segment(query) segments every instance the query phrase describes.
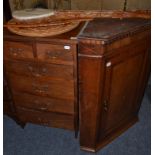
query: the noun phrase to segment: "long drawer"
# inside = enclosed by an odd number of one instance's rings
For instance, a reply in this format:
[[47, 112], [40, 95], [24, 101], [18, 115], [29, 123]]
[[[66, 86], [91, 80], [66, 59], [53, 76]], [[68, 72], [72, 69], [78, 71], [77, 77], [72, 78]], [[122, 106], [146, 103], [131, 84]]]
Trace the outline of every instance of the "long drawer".
[[46, 77], [53, 79], [51, 78], [55, 78], [67, 80], [72, 80], [73, 78], [73, 66], [67, 65], [52, 64], [37, 62], [25, 61], [27, 62], [21, 61], [5, 61], [5, 65], [7, 72], [15, 73], [15, 74], [27, 76], [41, 78], [48, 78]]
[[72, 100], [61, 100], [63, 99], [50, 98], [38, 96], [24, 93], [20, 94], [22, 93], [13, 92], [14, 100], [16, 106], [28, 108], [33, 109], [44, 111], [54, 112], [59, 113], [70, 114], [74, 114], [74, 101]]
[[54, 127], [67, 129], [74, 130], [74, 116], [72, 115], [59, 114], [48, 112], [43, 112], [35, 110], [17, 107], [16, 106], [17, 113], [20, 120], [24, 122], [28, 122], [44, 125]]
[[36, 78], [21, 76], [9, 73], [9, 75], [7, 72], [7, 76], [8, 76], [10, 80], [9, 81], [12, 91], [22, 92], [24, 93], [28, 93], [36, 95], [38, 95], [55, 98], [62, 99], [74, 99], [74, 83], [71, 79], [71, 81], [57, 80], [53, 80], [49, 81], [48, 82], [46, 78], [39, 80], [36, 79]]

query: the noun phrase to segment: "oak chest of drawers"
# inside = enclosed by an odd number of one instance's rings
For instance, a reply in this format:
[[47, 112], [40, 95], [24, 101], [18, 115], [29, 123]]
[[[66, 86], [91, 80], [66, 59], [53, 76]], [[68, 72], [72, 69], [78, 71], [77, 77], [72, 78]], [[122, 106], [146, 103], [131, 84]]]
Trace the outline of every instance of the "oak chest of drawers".
[[63, 35], [58, 40], [54, 38], [31, 38], [14, 35], [9, 32], [5, 30], [7, 35], [4, 36], [4, 69], [6, 77], [6, 80], [9, 86], [13, 101], [16, 118], [19, 122], [23, 124], [29, 122], [45, 125], [73, 130], [77, 133], [78, 129], [78, 116], [77, 93], [77, 42], [70, 39], [76, 35], [80, 29], [80, 25], [79, 28], [65, 38]]
[[7, 85], [11, 94], [12, 102], [11, 106], [15, 115], [16, 121], [23, 125], [24, 123], [29, 122], [55, 127], [69, 129], [75, 131], [76, 135], [80, 130], [80, 143], [81, 149], [94, 152], [96, 151], [111, 141], [138, 120], [138, 113], [145, 88], [150, 71], [150, 20], [133, 18], [127, 19], [114, 19], [109, 18], [105, 19], [96, 19], [81, 25], [73, 31], [58, 36], [43, 38], [22, 37], [11, 33], [5, 30], [4, 37], [4, 68]]

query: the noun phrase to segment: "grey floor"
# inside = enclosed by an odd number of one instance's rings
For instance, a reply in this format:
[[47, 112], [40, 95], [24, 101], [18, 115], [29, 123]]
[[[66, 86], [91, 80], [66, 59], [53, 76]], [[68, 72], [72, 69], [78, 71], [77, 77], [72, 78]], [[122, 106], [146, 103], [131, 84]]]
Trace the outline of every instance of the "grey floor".
[[[93, 155], [92, 153], [88, 153], [80, 150], [79, 143], [78, 139], [74, 139], [74, 133], [66, 130], [52, 128], [31, 124], [28, 123], [24, 129], [20, 128], [13, 120], [6, 116], [4, 116], [4, 136], [3, 140], [4, 146], [4, 155], [89, 155], [89, 154]], [[150, 93], [149, 89], [145, 94], [139, 114], [140, 121], [133, 126], [120, 136], [111, 143], [95, 154], [97, 155], [150, 155], [151, 144], [151, 117], [150, 112], [151, 114]]]

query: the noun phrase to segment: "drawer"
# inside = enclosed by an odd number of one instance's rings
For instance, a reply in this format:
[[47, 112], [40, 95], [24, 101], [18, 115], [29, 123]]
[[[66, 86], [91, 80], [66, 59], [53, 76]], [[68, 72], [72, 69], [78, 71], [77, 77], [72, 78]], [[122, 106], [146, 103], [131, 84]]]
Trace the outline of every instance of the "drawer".
[[44, 61], [52, 63], [61, 64], [73, 64], [73, 54], [72, 47], [69, 45], [56, 45], [48, 44], [38, 43], [40, 44], [36, 44], [37, 48], [37, 53], [38, 59]]
[[4, 59], [24, 59], [22, 58], [32, 59], [33, 57], [33, 51], [32, 44], [30, 44], [23, 42], [17, 42], [5, 41], [4, 44]]
[[9, 76], [10, 84], [11, 87], [13, 91], [29, 93], [31, 94], [38, 95], [55, 98], [62, 99], [74, 99], [74, 82], [70, 80], [71, 81], [57, 80], [47, 81], [46, 79], [41, 81], [36, 79], [37, 78], [26, 77], [13, 74], [6, 74]]
[[22, 122], [28, 122], [44, 125], [54, 127], [67, 129], [74, 130], [74, 116], [72, 115], [59, 114], [48, 112], [43, 112], [35, 110], [17, 107], [16, 106], [17, 114], [19, 118]]
[[27, 76], [39, 77], [41, 78], [48, 77], [52, 79], [53, 78], [64, 79], [69, 80], [73, 79], [73, 66], [64, 65], [54, 64], [41, 63], [35, 62], [31, 62], [11, 61], [5, 61], [5, 67], [7, 72], [15, 73], [15, 74]]
[[15, 93], [15, 92], [13, 93], [15, 104], [16, 106], [23, 107], [27, 108], [40, 110], [45, 111], [61, 113], [68, 114], [74, 114], [74, 101], [72, 100], [65, 100], [53, 98], [49, 98], [45, 97], [37, 96], [29, 94], [22, 93]]

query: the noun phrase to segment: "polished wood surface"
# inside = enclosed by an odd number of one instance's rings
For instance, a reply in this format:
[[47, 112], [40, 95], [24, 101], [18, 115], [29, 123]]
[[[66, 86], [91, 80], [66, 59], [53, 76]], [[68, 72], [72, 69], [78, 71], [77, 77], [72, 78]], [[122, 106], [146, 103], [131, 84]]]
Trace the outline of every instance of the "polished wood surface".
[[[150, 42], [151, 38], [150, 27], [150, 19], [142, 19], [131, 18], [137, 12], [133, 12], [129, 19], [114, 19], [110, 18], [102, 19], [95, 19], [88, 22], [83, 28], [83, 24], [74, 30], [64, 34], [52, 37], [38, 38], [28, 37], [24, 37], [13, 34], [4, 29], [4, 69], [8, 88], [9, 88], [16, 117], [16, 121], [22, 126], [27, 122], [73, 130], [77, 133], [80, 130], [80, 145], [81, 149], [93, 152], [98, 150], [109, 143], [136, 122], [138, 121], [138, 113], [144, 92], [150, 72]], [[112, 13], [108, 12], [107, 17]], [[141, 18], [144, 12], [140, 13]]]
[[[59, 44], [61, 45], [42, 44], [37, 44], [37, 56], [39, 60], [58, 64], [71, 64], [72, 66], [73, 62], [73, 57], [72, 48], [70, 44], [64, 45]], [[66, 48], [68, 49], [65, 49]]]
[[59, 39], [49, 37], [47, 38], [27, 38], [20, 36], [15, 35], [11, 33], [4, 29], [4, 69], [11, 91], [12, 99], [14, 103], [15, 110], [14, 112], [22, 124], [24, 123], [31, 122], [44, 125], [74, 130], [77, 136], [78, 128], [78, 117], [77, 94], [77, 42], [75, 39], [71, 40], [79, 33], [81, 25], [77, 29], [68, 33], [64, 34], [58, 37]]
[[35, 109], [36, 110], [32, 109], [28, 109], [21, 107], [23, 108], [19, 107], [16, 107], [18, 116], [19, 116], [19, 119], [25, 122], [29, 122], [38, 124], [52, 127], [62, 128], [72, 130], [74, 131], [75, 130], [74, 123], [74, 117], [73, 115], [69, 115], [53, 113], [45, 111], [39, 111]]
[[103, 20], [96, 19], [96, 20], [89, 22], [87, 26], [79, 37], [80, 38], [79, 47], [79, 75], [80, 112], [80, 143], [81, 149], [94, 152], [110, 142], [138, 120], [138, 112], [149, 74], [150, 70], [150, 20], [138, 19], [139, 20], [133, 19], [101, 19]]
[[55, 64], [51, 64], [44, 62], [43, 63], [41, 62], [37, 63], [39, 62], [26, 61], [25, 63], [24, 60], [21, 64], [21, 61], [12, 60], [10, 61], [5, 61], [7, 62], [6, 65], [7, 71], [11, 72], [9, 73], [14, 73], [18, 75], [33, 77], [38, 77], [38, 80], [40, 77], [40, 79], [44, 77], [45, 78], [50, 80], [55, 79], [62, 79], [67, 81], [68, 80], [72, 80], [73, 74], [73, 68], [72, 66]]
[[13, 93], [14, 97], [15, 103], [17, 106], [22, 107], [33, 109], [44, 111], [59, 113], [70, 114], [74, 114], [74, 101], [72, 100], [52, 98], [38, 96], [30, 94], [24, 93], [19, 93], [15, 92]]
[[29, 44], [21, 42], [12, 42], [6, 41], [4, 44], [4, 48], [5, 52], [4, 55], [4, 59], [18, 59], [22, 58], [33, 59], [33, 53], [32, 44]]

